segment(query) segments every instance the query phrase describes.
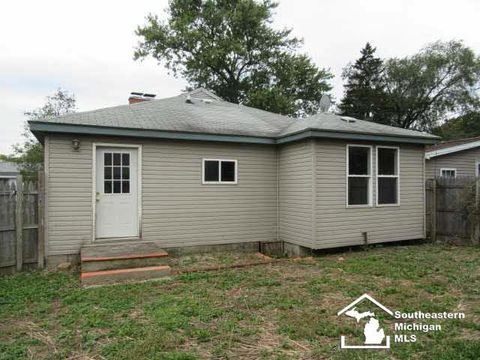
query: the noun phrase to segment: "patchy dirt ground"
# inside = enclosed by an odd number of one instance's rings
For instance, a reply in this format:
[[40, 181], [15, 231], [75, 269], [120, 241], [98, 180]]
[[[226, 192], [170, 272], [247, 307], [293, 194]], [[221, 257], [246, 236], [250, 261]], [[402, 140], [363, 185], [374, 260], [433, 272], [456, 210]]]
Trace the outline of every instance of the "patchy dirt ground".
[[[298, 260], [290, 260], [259, 266], [178, 275], [164, 281], [86, 289], [79, 288], [78, 274], [38, 272], [19, 274], [0, 278], [0, 359], [273, 359], [480, 359], [480, 248], [416, 245], [378, 248], [367, 251], [338, 253]], [[417, 333], [418, 342], [406, 344], [394, 343], [391, 350], [339, 350], [339, 336], [345, 335], [352, 339], [362, 339], [364, 329], [351, 318], [336, 316], [338, 311], [366, 291], [391, 309], [406, 312], [420, 310], [424, 312], [464, 311], [466, 319], [442, 321], [443, 331], [435, 333]], [[216, 254], [178, 260], [178, 268], [240, 263], [259, 258], [248, 259]], [[393, 320], [380, 316], [381, 323], [386, 332], [392, 332]]]

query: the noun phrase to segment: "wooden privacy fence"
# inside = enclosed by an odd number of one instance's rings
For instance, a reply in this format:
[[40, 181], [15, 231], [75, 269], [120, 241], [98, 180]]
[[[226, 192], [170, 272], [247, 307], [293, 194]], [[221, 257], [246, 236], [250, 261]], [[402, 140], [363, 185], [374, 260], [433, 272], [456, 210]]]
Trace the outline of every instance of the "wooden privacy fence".
[[467, 177], [450, 178], [446, 177], [440, 177], [426, 181], [426, 216], [427, 234], [432, 241], [442, 241], [457, 244], [477, 244], [479, 241], [479, 178]]
[[0, 183], [0, 273], [5, 273], [19, 271], [24, 267], [36, 267], [43, 268], [44, 264], [44, 254], [43, 207], [44, 203], [43, 174], [39, 173], [39, 182], [24, 182], [21, 176], [17, 177], [16, 183], [12, 184], [4, 183]]

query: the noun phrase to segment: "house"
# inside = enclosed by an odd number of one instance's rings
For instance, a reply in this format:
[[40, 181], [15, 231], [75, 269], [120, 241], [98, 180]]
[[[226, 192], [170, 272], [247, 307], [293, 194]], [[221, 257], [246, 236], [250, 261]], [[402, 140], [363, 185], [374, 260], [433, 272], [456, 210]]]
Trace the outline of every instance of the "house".
[[17, 184], [16, 183], [16, 179], [17, 177], [20, 173], [18, 166], [14, 163], [10, 162], [0, 161], [0, 185], [6, 184], [11, 185]]
[[300, 119], [295, 119], [224, 101], [204, 88], [159, 101], [138, 93], [133, 96], [136, 103], [29, 122], [30, 129], [45, 147], [46, 221], [46, 252], [49, 263], [77, 259], [82, 248], [100, 244], [118, 250], [130, 243], [153, 242], [166, 249], [236, 248], [243, 247], [258, 249], [259, 243], [282, 242], [286, 252], [300, 254], [307, 250], [425, 238], [424, 191], [424, 145], [436, 142], [436, 137], [426, 133], [391, 127], [328, 113]]
[[427, 179], [438, 177], [475, 177], [479, 176], [480, 164], [480, 137], [469, 138], [443, 142], [427, 147], [425, 155], [426, 163], [426, 175]]

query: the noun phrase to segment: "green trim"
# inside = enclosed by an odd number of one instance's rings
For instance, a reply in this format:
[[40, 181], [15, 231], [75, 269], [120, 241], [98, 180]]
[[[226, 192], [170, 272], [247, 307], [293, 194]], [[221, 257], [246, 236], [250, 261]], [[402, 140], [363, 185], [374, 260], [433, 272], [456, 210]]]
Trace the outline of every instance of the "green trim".
[[380, 135], [370, 134], [352, 133], [328, 131], [311, 130], [307, 130], [293, 135], [288, 135], [281, 138], [277, 139], [276, 143], [281, 144], [308, 138], [320, 138], [341, 139], [348, 140], [371, 141], [391, 142], [400, 143], [434, 144], [438, 142], [438, 140], [434, 138], [431, 139], [427, 138], [420, 138], [389, 135]]
[[59, 124], [36, 122], [29, 122], [31, 131], [40, 133], [41, 134], [45, 132], [62, 133], [76, 134], [99, 135], [117, 136], [126, 137], [155, 138], [167, 139], [184, 140], [208, 141], [227, 142], [253, 143], [262, 144], [275, 144], [275, 139], [270, 138], [235, 135], [206, 134], [200, 133], [177, 132], [153, 130], [120, 128], [81, 125]]
[[34, 121], [29, 121], [30, 129], [41, 141], [45, 133], [57, 133], [80, 134], [148, 138], [203, 141], [267, 144], [282, 144], [309, 138], [324, 138], [349, 140], [389, 142], [402, 143], [433, 144], [439, 141], [435, 138], [429, 138], [411, 137], [392, 135], [385, 135], [354, 133], [330, 131], [325, 131], [309, 129], [293, 134], [276, 138], [234, 135], [211, 134], [154, 130], [126, 128], [108, 127], [89, 125], [50, 123]]

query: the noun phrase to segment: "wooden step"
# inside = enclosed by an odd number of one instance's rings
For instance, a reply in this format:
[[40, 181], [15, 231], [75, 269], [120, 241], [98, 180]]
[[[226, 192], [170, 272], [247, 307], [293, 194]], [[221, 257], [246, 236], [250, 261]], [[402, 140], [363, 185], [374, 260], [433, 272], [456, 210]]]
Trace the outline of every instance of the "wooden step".
[[170, 275], [171, 271], [171, 267], [164, 265], [160, 266], [156, 266], [122, 269], [109, 270], [85, 272], [81, 272], [81, 283], [85, 286], [91, 286], [111, 284], [131, 282], [158, 279]]
[[89, 272], [105, 270], [131, 268], [150, 266], [156, 266], [165, 264], [164, 258], [168, 257], [168, 253], [164, 250], [154, 243], [113, 243], [105, 244], [84, 246], [81, 250], [81, 264], [83, 272]]

